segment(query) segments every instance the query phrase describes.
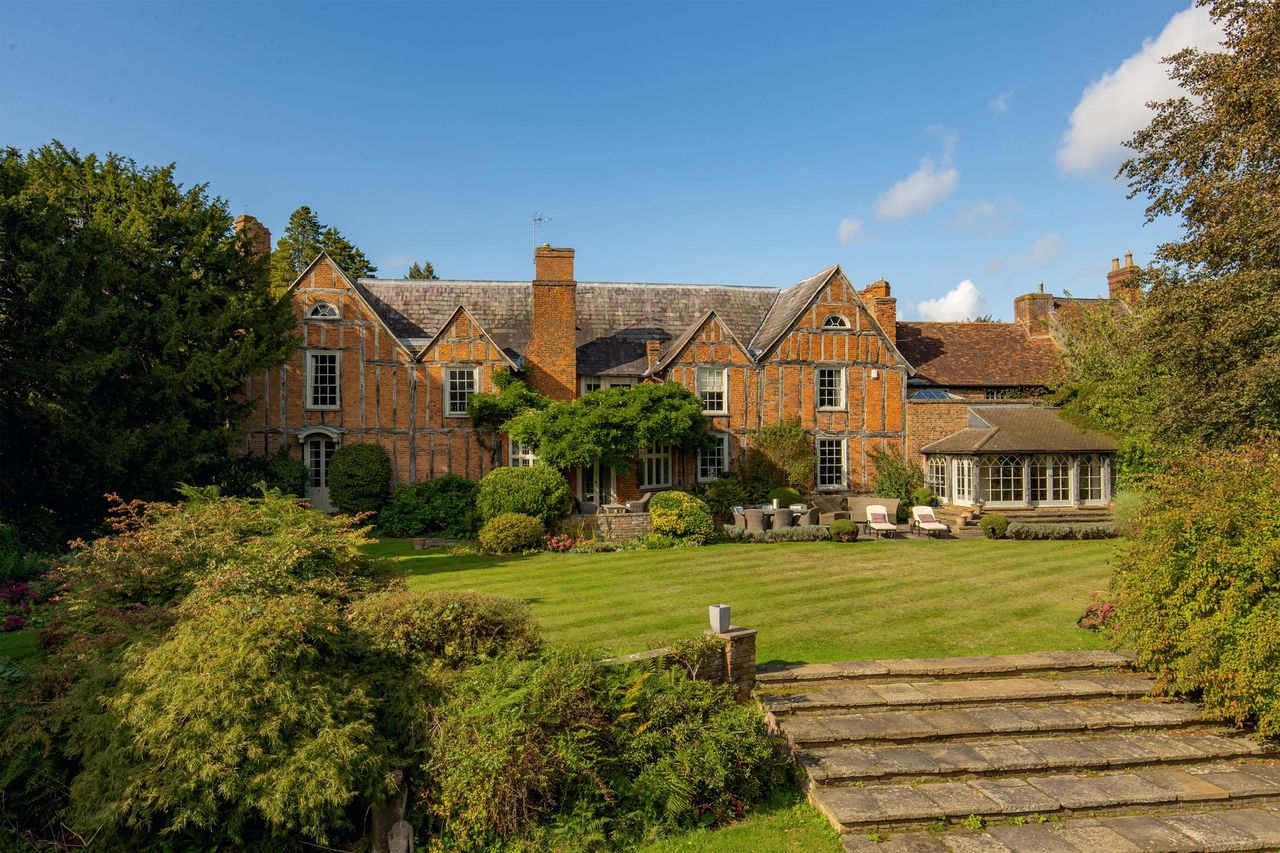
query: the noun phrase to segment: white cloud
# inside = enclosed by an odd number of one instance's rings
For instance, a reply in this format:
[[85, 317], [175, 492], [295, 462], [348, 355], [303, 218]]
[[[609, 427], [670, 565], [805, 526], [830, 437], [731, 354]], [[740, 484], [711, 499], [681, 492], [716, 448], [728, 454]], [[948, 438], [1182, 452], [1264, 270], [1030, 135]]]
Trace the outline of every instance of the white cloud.
[[413, 256], [405, 255], [394, 255], [383, 259], [381, 263], [381, 268], [391, 270], [397, 269], [403, 267], [407, 269], [410, 264], [418, 259]]
[[1125, 158], [1124, 141], [1150, 121], [1151, 113], [1146, 103], [1178, 97], [1182, 90], [1169, 76], [1160, 59], [1188, 47], [1209, 51], [1219, 49], [1222, 32], [1212, 21], [1207, 7], [1195, 6], [1176, 14], [1154, 40], [1146, 39], [1139, 51], [1086, 87], [1079, 102], [1070, 114], [1068, 128], [1064, 133], [1056, 157], [1059, 168], [1065, 173], [1080, 174], [1114, 171]]
[[1063, 253], [1063, 242], [1061, 236], [1055, 232], [1043, 236], [1036, 240], [1027, 252], [1015, 256], [992, 259], [986, 266], [986, 272], [991, 273], [1003, 269], [1024, 269], [1041, 265], [1055, 259]]
[[994, 199], [981, 199], [967, 206], [958, 208], [950, 224], [954, 227], [985, 236], [993, 236], [1006, 230], [1010, 216], [1020, 207], [1016, 200], [1008, 196], [1000, 196]]
[[931, 210], [948, 197], [958, 187], [959, 171], [951, 164], [957, 135], [934, 125], [929, 131], [943, 138], [943, 152], [939, 160], [927, 156], [922, 158], [917, 170], [888, 189], [877, 199], [876, 218], [882, 220], [900, 220]]
[[1010, 108], [1010, 101], [1014, 94], [1012, 90], [1002, 92], [990, 101], [988, 106], [991, 111], [998, 115], [1008, 112]]
[[966, 279], [958, 283], [955, 287], [939, 298], [921, 301], [915, 307], [922, 320], [937, 322], [968, 320], [985, 314], [987, 306], [986, 301], [981, 292], [971, 280]]
[[836, 234], [840, 243], [846, 244], [863, 236], [863, 221], [855, 217], [847, 217], [841, 220], [836, 230]]

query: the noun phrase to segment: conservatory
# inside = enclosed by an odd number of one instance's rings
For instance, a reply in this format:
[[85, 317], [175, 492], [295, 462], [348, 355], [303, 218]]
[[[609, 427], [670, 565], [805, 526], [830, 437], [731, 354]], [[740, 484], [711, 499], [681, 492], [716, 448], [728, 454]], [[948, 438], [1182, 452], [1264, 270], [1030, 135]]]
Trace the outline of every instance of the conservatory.
[[1031, 406], [975, 406], [968, 409], [968, 424], [964, 429], [923, 447], [926, 483], [943, 502], [965, 507], [978, 505], [991, 509], [1097, 506], [1107, 506], [1111, 501], [1115, 441], [1101, 433], [1080, 429], [1064, 419], [1056, 409]]

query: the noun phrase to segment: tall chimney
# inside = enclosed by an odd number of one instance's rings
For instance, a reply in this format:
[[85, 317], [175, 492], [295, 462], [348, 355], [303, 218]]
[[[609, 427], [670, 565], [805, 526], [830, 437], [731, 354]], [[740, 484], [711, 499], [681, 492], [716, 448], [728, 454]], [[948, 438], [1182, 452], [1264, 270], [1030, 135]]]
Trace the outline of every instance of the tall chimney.
[[1036, 292], [1016, 297], [1014, 303], [1015, 321], [1024, 326], [1028, 334], [1034, 337], [1048, 336], [1051, 334], [1050, 321], [1053, 314], [1054, 296], [1044, 292], [1042, 283]]
[[1118, 258], [1113, 258], [1111, 271], [1107, 275], [1109, 297], [1114, 300], [1120, 300], [1132, 305], [1139, 299], [1139, 292], [1136, 279], [1138, 268], [1133, 261], [1132, 252], [1126, 252], [1123, 267]]
[[246, 214], [240, 214], [234, 221], [235, 233], [248, 232], [254, 254], [260, 258], [269, 258], [271, 251], [271, 235], [269, 230], [253, 216]]
[[892, 297], [890, 284], [882, 278], [869, 285], [861, 291], [861, 295], [870, 308], [873, 315], [884, 330], [887, 337], [896, 345], [896, 298]]
[[577, 385], [576, 350], [576, 282], [574, 278], [574, 250], [570, 248], [554, 248], [546, 244], [535, 248], [535, 278], [532, 284], [532, 324], [530, 341], [525, 354], [527, 374], [533, 387], [553, 400], [571, 400], [576, 397]]

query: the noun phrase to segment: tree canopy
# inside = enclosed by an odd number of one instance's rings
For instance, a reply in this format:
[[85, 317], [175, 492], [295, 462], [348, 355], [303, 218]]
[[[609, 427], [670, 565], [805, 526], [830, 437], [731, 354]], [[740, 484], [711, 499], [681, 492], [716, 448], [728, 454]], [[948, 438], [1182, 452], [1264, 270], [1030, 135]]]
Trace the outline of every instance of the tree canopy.
[[1133, 197], [1146, 196], [1148, 220], [1172, 216], [1182, 220], [1181, 238], [1159, 246], [1154, 264], [1137, 276], [1146, 296], [1131, 314], [1072, 318], [1066, 322], [1066, 371], [1059, 388], [1069, 409], [1096, 425], [1128, 432], [1131, 437], [1159, 436], [1162, 443], [1229, 446], [1280, 431], [1280, 4], [1201, 0], [1226, 33], [1221, 51], [1185, 50], [1165, 59], [1170, 75], [1185, 89], [1185, 95], [1156, 104], [1153, 119], [1127, 143], [1135, 154], [1120, 169]]
[[669, 382], [603, 389], [569, 402], [553, 402], [544, 409], [526, 411], [507, 422], [506, 429], [509, 435], [535, 451], [541, 461], [558, 468], [584, 467], [597, 462], [625, 471], [630, 469], [633, 459], [645, 448], [656, 445], [692, 450], [703, 446], [708, 439], [707, 424], [699, 398], [682, 385]]
[[175, 485], [209, 462], [226, 456], [252, 403], [242, 395], [245, 375], [282, 363], [294, 345], [290, 311], [269, 294], [266, 263], [254, 256], [248, 235], [236, 235], [226, 204], [200, 184], [186, 189], [174, 179], [174, 166], [140, 166], [122, 155], [83, 155], [56, 142], [25, 154], [12, 148], [0, 152], [0, 460], [0, 513], [35, 541], [53, 542], [87, 532], [106, 515], [105, 492], [147, 498], [171, 496]]
[[335, 227], [323, 225], [310, 207], [303, 205], [293, 212], [271, 258], [271, 278], [273, 291], [278, 294], [284, 292], [313, 259], [325, 251], [343, 271], [355, 278], [376, 275], [377, 269], [367, 258], [363, 252], [340, 233]]
[[413, 280], [434, 280], [438, 278], [434, 270], [433, 264], [429, 261], [425, 261], [420, 264], [415, 261], [411, 265], [405, 278]]

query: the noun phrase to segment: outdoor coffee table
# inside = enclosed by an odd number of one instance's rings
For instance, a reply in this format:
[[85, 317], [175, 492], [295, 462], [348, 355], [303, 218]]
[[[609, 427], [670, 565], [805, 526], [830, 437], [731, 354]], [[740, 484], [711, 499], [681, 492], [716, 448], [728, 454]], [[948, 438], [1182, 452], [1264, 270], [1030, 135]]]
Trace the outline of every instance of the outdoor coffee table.
[[628, 510], [626, 504], [618, 504], [606, 504], [601, 507], [600, 510], [603, 514], [613, 515], [614, 514], [626, 514]]

